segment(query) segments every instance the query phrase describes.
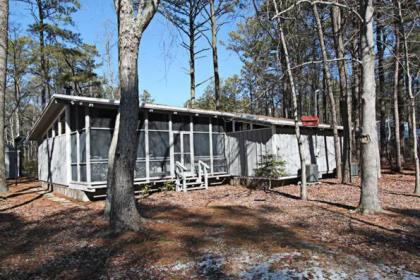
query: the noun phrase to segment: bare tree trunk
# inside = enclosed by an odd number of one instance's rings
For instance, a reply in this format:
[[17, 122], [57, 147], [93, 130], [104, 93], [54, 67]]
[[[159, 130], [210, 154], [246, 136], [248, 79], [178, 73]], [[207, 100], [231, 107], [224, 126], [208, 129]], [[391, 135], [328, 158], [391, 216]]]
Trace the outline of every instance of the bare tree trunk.
[[380, 155], [382, 160], [385, 156], [385, 153], [387, 144], [386, 137], [386, 127], [385, 123], [386, 119], [385, 94], [385, 75], [383, 62], [384, 60], [384, 45], [385, 41], [384, 37], [383, 26], [379, 21], [381, 16], [377, 16], [378, 19], [376, 31], [376, 42], [378, 57], [378, 69], [379, 91], [379, 97], [380, 119]]
[[0, 192], [7, 192], [8, 188], [6, 179], [5, 158], [5, 134], [4, 136], [5, 128], [5, 105], [6, 85], [7, 63], [7, 57], [8, 35], [8, 10], [9, 12], [8, 0], [1, 0], [0, 3]]
[[326, 81], [328, 95], [331, 107], [332, 123], [334, 143], [335, 150], [336, 170], [336, 174], [337, 178], [342, 179], [341, 159], [340, 138], [339, 140], [338, 130], [337, 126], [338, 126], [336, 106], [334, 96], [331, 80], [331, 76], [328, 59], [327, 52], [324, 40], [324, 36], [321, 22], [320, 18], [316, 4], [313, 4], [312, 6], [317, 25], [318, 32], [321, 49], [323, 60], [324, 73], [325, 83]]
[[375, 72], [375, 58], [373, 36], [373, 15], [374, 9], [372, 0], [360, 0], [362, 8], [363, 16], [361, 47], [362, 51], [363, 85], [362, 100], [362, 105], [361, 150], [361, 194], [359, 206], [359, 210], [364, 214], [373, 214], [382, 210], [381, 208], [378, 196], [378, 147], [376, 121], [376, 97]]
[[[284, 54], [285, 63], [288, 79], [290, 84], [292, 101], [293, 106], [293, 115], [295, 126], [295, 133], [298, 145], [298, 149], [299, 153], [301, 170], [301, 176], [300, 195], [302, 200], [307, 200], [307, 194], [306, 171], [306, 158], [304, 152], [303, 144], [303, 140], [300, 132], [298, 111], [297, 94], [290, 62], [287, 45], [284, 34], [281, 19], [277, 17], [280, 38], [282, 47]], [[279, 11], [277, 5], [276, 0], [273, 1], [275, 7], [276, 15]]]
[[209, 0], [210, 6], [210, 20], [212, 36], [211, 44], [212, 48], [213, 61], [214, 79], [215, 101], [215, 106], [216, 110], [220, 110], [221, 104], [220, 105], [221, 100], [220, 83], [219, 71], [218, 60], [217, 37], [217, 21], [215, 13], [214, 0]]
[[399, 18], [400, 31], [402, 38], [404, 54], [404, 62], [406, 75], [407, 85], [407, 89], [410, 100], [411, 122], [412, 122], [411, 127], [411, 132], [413, 144], [412, 151], [415, 163], [415, 188], [414, 192], [417, 194], [420, 194], [420, 166], [418, 154], [417, 132], [416, 111], [415, 97], [412, 90], [412, 80], [410, 72], [410, 68], [409, 53], [407, 41], [407, 37], [404, 26], [404, 19], [402, 13], [401, 5], [401, 1], [397, 1]]
[[342, 112], [343, 117], [344, 133], [343, 158], [342, 171], [342, 183], [351, 183], [351, 173], [352, 151], [352, 139], [351, 141], [352, 133], [352, 97], [348, 89], [347, 82], [347, 75], [345, 67], [345, 51], [344, 47], [342, 26], [341, 19], [341, 12], [339, 7], [333, 5], [332, 10], [332, 15], [336, 54], [338, 60], [340, 89], [341, 97], [343, 107]]
[[42, 107], [45, 107], [50, 97], [49, 86], [49, 76], [45, 52], [45, 37], [44, 30], [45, 26], [44, 21], [44, 14], [43, 5], [41, 0], [37, 0], [38, 16], [39, 20], [38, 24], [39, 26], [39, 36], [40, 58], [40, 62], [42, 78], [42, 84], [41, 97]]
[[156, 11], [159, 1], [146, 2], [143, 6], [139, 6], [136, 16], [131, 0], [115, 0], [118, 22], [118, 31], [119, 69], [120, 91], [121, 97], [119, 111], [120, 121], [118, 129], [118, 134], [113, 135], [117, 137], [115, 149], [114, 162], [113, 166], [109, 167], [113, 172], [108, 178], [112, 181], [107, 183], [110, 187], [109, 193], [110, 199], [109, 213], [111, 229], [114, 231], [120, 231], [126, 229], [137, 231], [141, 229], [141, 225], [142, 219], [136, 205], [136, 201], [134, 195], [134, 171], [137, 151], [138, 137], [137, 130], [139, 118], [139, 98], [138, 75], [138, 56], [139, 46], [143, 32], [147, 27], [154, 15]]
[[[360, 114], [361, 110], [360, 97], [360, 82], [361, 68], [358, 62], [356, 61], [360, 59], [360, 54], [359, 49], [360, 51], [359, 43], [360, 45], [360, 36], [355, 36], [352, 40], [352, 49], [351, 54], [353, 59], [352, 64], [352, 95], [353, 99], [352, 106], [353, 125], [352, 142], [352, 146], [354, 147], [352, 156], [359, 162], [360, 160], [360, 143], [356, 137], [357, 131], [360, 126], [360, 119], [361, 121]], [[358, 29], [358, 23], [357, 18], [354, 24], [353, 28]]]
[[189, 53], [190, 59], [189, 57], [190, 71], [190, 99], [189, 106], [190, 108], [194, 108], [196, 96], [196, 91], [195, 70], [195, 25], [193, 13], [194, 13], [193, 6], [194, 5], [190, 5], [189, 24]]
[[401, 145], [400, 127], [399, 106], [399, 81], [400, 47], [400, 39], [398, 29], [395, 25], [395, 35], [394, 58], [394, 73], [393, 96], [393, 104], [394, 108], [393, 112], [394, 116], [394, 126], [395, 148], [396, 160], [395, 171], [400, 172], [403, 170], [402, 164]]

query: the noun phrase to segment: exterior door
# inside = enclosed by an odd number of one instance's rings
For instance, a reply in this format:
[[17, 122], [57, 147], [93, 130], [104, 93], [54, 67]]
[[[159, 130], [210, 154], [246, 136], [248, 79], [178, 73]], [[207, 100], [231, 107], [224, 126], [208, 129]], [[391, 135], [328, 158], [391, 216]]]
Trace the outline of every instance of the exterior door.
[[173, 133], [174, 141], [174, 157], [175, 163], [179, 162], [183, 165], [189, 170], [193, 169], [192, 168], [191, 161], [191, 152], [190, 137], [191, 133], [189, 132], [175, 132]]

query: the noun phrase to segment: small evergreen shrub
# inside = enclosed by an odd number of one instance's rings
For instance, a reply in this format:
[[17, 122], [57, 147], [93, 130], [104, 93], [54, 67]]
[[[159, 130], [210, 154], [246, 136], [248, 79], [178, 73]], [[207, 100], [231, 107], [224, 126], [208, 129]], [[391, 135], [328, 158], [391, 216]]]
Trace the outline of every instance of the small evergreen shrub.
[[272, 154], [265, 154], [267, 155], [262, 155], [258, 164], [258, 166], [255, 170], [255, 176], [259, 177], [276, 178], [282, 177], [286, 175], [285, 168], [286, 161], [283, 160], [277, 156]]

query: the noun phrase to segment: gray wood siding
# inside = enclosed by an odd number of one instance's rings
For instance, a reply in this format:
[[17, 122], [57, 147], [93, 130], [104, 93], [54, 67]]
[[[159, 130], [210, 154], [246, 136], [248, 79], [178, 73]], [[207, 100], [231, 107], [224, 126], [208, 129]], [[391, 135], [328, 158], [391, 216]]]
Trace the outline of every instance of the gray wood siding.
[[39, 180], [44, 181], [48, 181], [48, 177], [49, 171], [52, 178], [52, 182], [56, 184], [68, 185], [67, 179], [66, 156], [66, 144], [65, 135], [61, 135], [49, 139], [49, 142], [46, 138], [38, 147], [38, 176]]
[[261, 156], [271, 152], [271, 142], [272, 134], [271, 127], [267, 129], [260, 129], [256, 130], [227, 133], [226, 140], [226, 150], [229, 174], [237, 176], [254, 176], [256, 167]]
[[[300, 165], [297, 143], [293, 128], [284, 128], [278, 127], [275, 134], [272, 133], [272, 129], [265, 129], [227, 133], [226, 150], [228, 168], [231, 175], [238, 176], [254, 176], [255, 170], [262, 155], [269, 153], [274, 154], [287, 162], [285, 167], [287, 176], [297, 177]], [[319, 172], [322, 174], [333, 173], [335, 166], [333, 137], [328, 131], [309, 129], [302, 129], [303, 135], [304, 148], [307, 164], [312, 163], [317, 164]]]

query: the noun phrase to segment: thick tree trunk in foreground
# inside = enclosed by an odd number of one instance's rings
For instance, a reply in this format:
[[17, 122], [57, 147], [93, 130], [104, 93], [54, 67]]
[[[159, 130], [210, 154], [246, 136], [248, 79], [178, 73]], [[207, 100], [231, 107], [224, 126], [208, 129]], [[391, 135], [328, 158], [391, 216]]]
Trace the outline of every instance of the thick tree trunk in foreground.
[[5, 128], [5, 105], [6, 83], [7, 61], [8, 32], [8, 0], [1, 0], [0, 3], [0, 192], [7, 192], [8, 188], [6, 180], [5, 157], [5, 134], [4, 136]]
[[347, 86], [347, 75], [345, 66], [345, 49], [344, 45], [341, 18], [341, 12], [339, 7], [333, 5], [332, 10], [332, 15], [335, 44], [336, 54], [337, 59], [339, 59], [338, 63], [341, 101], [343, 107], [342, 111], [344, 131], [343, 157], [342, 168], [342, 183], [351, 183], [351, 173], [352, 151], [352, 97]]
[[139, 46], [141, 39], [143, 33], [156, 11], [159, 0], [148, 2], [141, 6], [140, 5], [136, 17], [131, 0], [116, 0], [115, 3], [118, 20], [118, 31], [119, 69], [120, 91], [121, 97], [119, 111], [120, 122], [118, 129], [118, 133], [113, 135], [117, 138], [116, 142], [113, 166], [108, 168], [114, 173], [108, 176], [110, 188], [108, 192], [110, 196], [109, 214], [111, 229], [114, 231], [120, 231], [126, 229], [137, 231], [141, 229], [141, 223], [142, 219], [136, 205], [136, 201], [134, 195], [134, 171], [137, 151], [138, 137], [137, 131], [139, 119], [138, 55]]
[[402, 164], [401, 145], [400, 129], [399, 106], [399, 79], [400, 49], [400, 43], [399, 34], [397, 26], [395, 26], [395, 35], [394, 58], [394, 73], [393, 96], [393, 102], [394, 126], [395, 148], [395, 154], [396, 158], [395, 167], [395, 171], [400, 172], [403, 170]]
[[415, 193], [420, 195], [420, 166], [418, 154], [417, 131], [416, 110], [415, 97], [413, 93], [412, 86], [412, 80], [410, 70], [409, 53], [407, 41], [407, 36], [404, 27], [404, 19], [402, 14], [401, 5], [401, 1], [397, 1], [399, 18], [400, 31], [402, 39], [404, 55], [404, 61], [405, 69], [407, 84], [407, 89], [410, 100], [411, 126], [411, 133], [413, 144], [412, 151], [415, 163]]
[[320, 18], [316, 4], [313, 4], [313, 10], [317, 25], [319, 39], [323, 60], [324, 73], [325, 77], [324, 78], [326, 83], [328, 95], [331, 107], [331, 111], [333, 134], [335, 151], [336, 169], [336, 174], [337, 178], [342, 179], [341, 156], [340, 141], [337, 126], [338, 126], [336, 106], [334, 96], [329, 65], [327, 52], [325, 44], [323, 31], [321, 22]]
[[211, 44], [212, 48], [213, 69], [214, 71], [214, 80], [215, 102], [215, 108], [216, 110], [220, 110], [221, 104], [220, 80], [219, 73], [218, 60], [217, 37], [217, 19], [215, 13], [214, 0], [209, 0], [210, 4], [210, 20], [212, 36]]
[[378, 147], [376, 123], [376, 97], [375, 72], [375, 58], [373, 36], [373, 14], [374, 10], [372, 0], [362, 0], [361, 3], [363, 14], [363, 21], [361, 33], [362, 37], [361, 45], [362, 51], [363, 84], [362, 101], [362, 112], [361, 143], [361, 194], [359, 206], [359, 210], [364, 214], [373, 214], [382, 210], [381, 208], [378, 196]]
[[[295, 126], [295, 134], [297, 139], [299, 156], [300, 157], [301, 175], [300, 195], [302, 200], [307, 200], [307, 194], [306, 171], [306, 158], [304, 152], [303, 144], [303, 140], [300, 132], [298, 112], [297, 94], [290, 62], [287, 45], [282, 26], [281, 18], [277, 18], [278, 24], [280, 39], [284, 55], [286, 69], [291, 91], [293, 115]], [[277, 0], [273, 0], [274, 6], [275, 6], [276, 14], [279, 12], [276, 1]]]

